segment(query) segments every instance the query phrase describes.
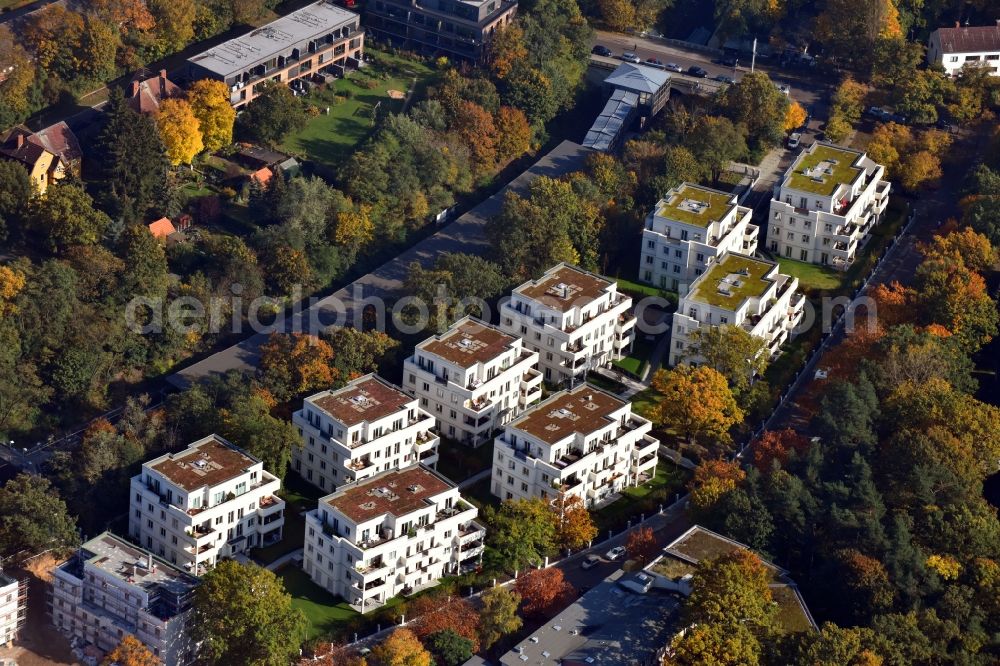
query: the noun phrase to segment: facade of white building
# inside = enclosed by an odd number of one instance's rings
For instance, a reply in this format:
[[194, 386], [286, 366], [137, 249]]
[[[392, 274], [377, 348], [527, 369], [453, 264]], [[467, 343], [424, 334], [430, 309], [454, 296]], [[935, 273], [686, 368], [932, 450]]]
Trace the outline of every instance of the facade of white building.
[[370, 374], [356, 379], [339, 389], [324, 391], [305, 398], [302, 409], [293, 414], [293, 420], [303, 439], [303, 445], [292, 450], [292, 466], [306, 481], [323, 490], [332, 491], [342, 485], [365, 479], [387, 470], [404, 468], [419, 463], [433, 467], [437, 464], [439, 437], [433, 430], [436, 424], [435, 418], [421, 407], [417, 399], [376, 375]]
[[628, 354], [634, 335], [635, 317], [631, 312], [632, 298], [618, 292], [616, 282], [567, 264], [561, 263], [548, 270], [540, 279], [527, 282], [514, 289], [510, 300], [502, 305], [500, 316], [500, 330], [521, 338], [525, 347], [539, 353], [539, 367], [546, 381], [553, 384], [561, 384], [582, 378], [588, 368], [603, 366]]
[[472, 446], [478, 446], [489, 441], [494, 431], [541, 398], [542, 374], [537, 368], [538, 352], [525, 349], [521, 340], [477, 319], [467, 317], [455, 323], [445, 334], [434, 336], [417, 345], [413, 354], [404, 364], [404, 389], [420, 400], [420, 407], [433, 414], [438, 423], [441, 434]]
[[427, 467], [417, 465], [399, 470], [392, 470], [344, 487], [320, 500], [317, 509], [307, 513], [303, 568], [313, 581], [333, 594], [343, 597], [357, 610], [365, 612], [375, 609], [396, 595], [408, 594], [433, 585], [444, 575], [456, 573], [479, 562], [483, 551], [484, 528], [475, 521], [478, 509], [462, 500], [457, 486]]
[[630, 403], [587, 384], [581, 384], [573, 389], [555, 394], [506, 426], [504, 433], [495, 439], [491, 486], [492, 494], [504, 500], [555, 497], [560, 492], [581, 497], [587, 506], [592, 506], [627, 487], [637, 485], [655, 475], [659, 441], [650, 435], [651, 423], [632, 412]]
[[732, 325], [741, 327], [766, 341], [770, 355], [776, 354], [781, 345], [791, 337], [803, 317], [805, 297], [797, 292], [798, 282], [797, 278], [779, 273], [777, 263], [743, 255], [726, 254], [692, 284], [688, 293], [680, 298], [677, 310], [673, 315], [669, 360], [671, 367], [684, 360], [699, 362], [697, 358], [687, 358], [693, 332], [704, 326]]
[[246, 552], [252, 548], [270, 545], [282, 539], [285, 502], [276, 495], [281, 481], [263, 469], [263, 463], [217, 435], [209, 435], [175, 454], [168, 454], [143, 464], [141, 472], [131, 479], [131, 500], [129, 510], [129, 533], [138, 544], [167, 560], [199, 575], [216, 563], [219, 558]]
[[18, 580], [0, 571], [0, 646], [9, 645], [16, 639], [21, 628], [26, 623], [27, 605], [27, 590], [26, 583]]
[[164, 664], [183, 666], [195, 662], [197, 644], [192, 640], [188, 626], [194, 590], [199, 582], [198, 578], [109, 533], [104, 533], [82, 545], [76, 554], [54, 570], [49, 611], [54, 625], [68, 638], [92, 645], [105, 652], [112, 650], [129, 634], [137, 638]]
[[701, 275], [718, 256], [732, 251], [753, 256], [757, 248], [758, 228], [751, 223], [752, 209], [738, 205], [736, 195], [684, 182], [669, 191], [656, 205], [646, 218], [642, 239], [642, 249], [638, 274], [641, 280], [660, 288], [677, 292]]
[[996, 24], [989, 26], [957, 26], [950, 28], [939, 28], [930, 34], [927, 53], [927, 63], [942, 66], [948, 76], [957, 76], [965, 66], [986, 67], [992, 76], [1000, 76], [1000, 20]]
[[775, 255], [805, 262], [831, 266], [844, 271], [854, 262], [859, 248], [867, 242], [871, 230], [881, 219], [889, 200], [890, 183], [884, 180], [884, 167], [874, 162], [862, 152], [821, 142], [816, 142], [799, 154], [775, 190], [770, 206], [766, 247]]

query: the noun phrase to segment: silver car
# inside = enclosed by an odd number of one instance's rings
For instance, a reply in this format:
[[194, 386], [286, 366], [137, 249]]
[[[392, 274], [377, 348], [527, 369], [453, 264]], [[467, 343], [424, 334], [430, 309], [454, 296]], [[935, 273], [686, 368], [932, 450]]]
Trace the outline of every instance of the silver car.
[[584, 561], [581, 566], [581, 568], [586, 570], [592, 568], [596, 566], [600, 563], [600, 557], [596, 555], [589, 555]]
[[621, 57], [622, 60], [628, 62], [635, 64], [641, 64], [642, 60], [635, 52], [628, 51], [623, 53]]
[[622, 546], [618, 546], [611, 549], [607, 552], [606, 557], [608, 560], [613, 561], [617, 560], [625, 556], [627, 550]]

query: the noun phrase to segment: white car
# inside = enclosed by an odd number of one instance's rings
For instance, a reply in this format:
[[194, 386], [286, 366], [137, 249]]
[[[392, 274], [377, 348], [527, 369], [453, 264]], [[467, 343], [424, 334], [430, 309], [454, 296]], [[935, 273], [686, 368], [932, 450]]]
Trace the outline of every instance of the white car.
[[625, 556], [627, 550], [622, 546], [618, 546], [613, 548], [607, 552], [606, 557], [608, 560], [613, 561], [617, 560]]
[[631, 63], [636, 64], [640, 64], [642, 61], [640, 57], [634, 52], [624, 52], [621, 57], [622, 60]]
[[594, 567], [598, 565], [601, 561], [599, 556], [595, 555], [589, 555], [584, 561], [581, 566], [581, 568], [586, 570]]
[[787, 143], [787, 147], [790, 149], [795, 149], [799, 147], [801, 140], [801, 134], [797, 132], [791, 134], [788, 138]]
[[775, 83], [781, 93], [786, 96], [789, 96], [790, 92], [790, 87], [786, 84], [779, 84]]
[[675, 63], [668, 63], [664, 66], [666, 70], [677, 73], [682, 73], [685, 71], [683, 67]]

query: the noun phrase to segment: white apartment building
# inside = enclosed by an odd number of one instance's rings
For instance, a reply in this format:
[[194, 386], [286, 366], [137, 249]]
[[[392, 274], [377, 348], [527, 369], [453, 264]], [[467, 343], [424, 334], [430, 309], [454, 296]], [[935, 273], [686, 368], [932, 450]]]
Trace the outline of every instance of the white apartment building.
[[365, 479], [387, 470], [403, 468], [419, 463], [433, 467], [437, 464], [439, 437], [433, 430], [436, 423], [434, 417], [421, 408], [417, 399], [376, 375], [368, 374], [354, 380], [340, 389], [323, 391], [305, 398], [302, 409], [295, 412], [292, 419], [303, 439], [303, 445], [292, 450], [292, 466], [305, 480], [323, 490], [332, 491], [342, 485]]
[[625, 487], [638, 485], [655, 474], [659, 441], [650, 435], [651, 422], [631, 412], [631, 404], [588, 384], [581, 384], [573, 389], [555, 394], [506, 426], [504, 433], [495, 439], [491, 489], [493, 495], [505, 500], [556, 496], [560, 491], [581, 497], [587, 506], [592, 506], [610, 498]]
[[131, 505], [129, 513], [129, 533], [136, 542], [169, 561], [199, 575], [214, 565], [218, 559], [276, 543], [282, 536], [285, 502], [276, 495], [281, 481], [263, 469], [263, 463], [215, 434], [195, 442], [179, 453], [165, 455], [143, 464], [141, 472], [131, 479]]
[[606, 365], [628, 354], [633, 339], [635, 318], [631, 311], [632, 299], [618, 292], [616, 282], [561, 262], [547, 271], [540, 279], [527, 282], [514, 289], [510, 300], [501, 306], [500, 330], [521, 338], [525, 347], [539, 353], [539, 368], [547, 382], [558, 384], [581, 378], [587, 369]]
[[9, 645], [16, 639], [20, 630], [26, 622], [27, 612], [27, 586], [25, 581], [20, 581], [0, 571], [0, 646]]
[[1000, 75], [1000, 19], [996, 24], [988, 26], [967, 26], [963, 27], [956, 23], [955, 27], [937, 29], [930, 34], [927, 53], [927, 62], [932, 65], [937, 64], [944, 68], [946, 74], [953, 77], [959, 74], [964, 66], [986, 67], [993, 76]]
[[421, 407], [433, 414], [440, 426], [441, 434], [473, 446], [478, 446], [490, 440], [494, 431], [541, 398], [542, 374], [537, 368], [538, 352], [525, 349], [521, 340], [477, 319], [467, 317], [455, 323], [445, 334], [434, 336], [417, 345], [413, 354], [404, 364], [404, 390], [418, 398]]
[[92, 645], [105, 652], [112, 650], [130, 633], [140, 641], [164, 664], [180, 666], [195, 663], [196, 645], [187, 629], [194, 590], [200, 582], [197, 578], [110, 533], [106, 532], [82, 545], [74, 556], [54, 570], [49, 612], [54, 625], [64, 636]]
[[844, 271], [855, 261], [858, 249], [867, 242], [871, 230], [880, 220], [889, 200], [890, 183], [884, 180], [884, 167], [874, 162], [862, 152], [816, 141], [798, 155], [775, 190], [770, 206], [766, 246], [773, 254], [800, 261], [831, 266]]
[[702, 274], [718, 256], [731, 252], [753, 255], [757, 249], [758, 227], [751, 224], [752, 210], [738, 205], [736, 195], [684, 182], [666, 193], [646, 218], [642, 239], [642, 249], [638, 274], [643, 282], [676, 292]]
[[804, 295], [797, 293], [798, 279], [778, 272], [778, 265], [773, 262], [737, 254], [726, 254], [705, 273], [692, 283], [689, 292], [680, 298], [677, 310], [673, 315], [669, 363], [672, 367], [683, 360], [698, 362], [698, 358], [686, 359], [692, 333], [703, 326], [731, 325], [742, 327], [750, 333], [767, 341], [769, 352], [774, 355], [783, 343], [791, 337], [794, 329], [802, 320], [805, 300]]
[[478, 509], [462, 500], [457, 486], [422, 464], [399, 470], [392, 470], [344, 487], [320, 500], [317, 509], [307, 513], [303, 568], [315, 583], [348, 601], [357, 611], [366, 612], [378, 607], [396, 595], [410, 594], [433, 585], [444, 575], [457, 573], [480, 562], [486, 530], [475, 521]]

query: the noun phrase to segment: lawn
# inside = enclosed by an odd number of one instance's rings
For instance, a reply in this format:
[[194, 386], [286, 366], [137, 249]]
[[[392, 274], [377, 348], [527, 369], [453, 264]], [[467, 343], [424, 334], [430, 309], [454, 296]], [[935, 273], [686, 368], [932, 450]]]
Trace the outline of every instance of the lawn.
[[613, 279], [617, 282], [619, 290], [635, 297], [651, 296], [663, 298], [675, 305], [677, 301], [677, 294], [656, 287], [652, 285], [640, 283], [617, 277]]
[[491, 494], [491, 477], [487, 477], [461, 490], [461, 494], [463, 498], [478, 508], [481, 513], [486, 506], [499, 506], [500, 499]]
[[844, 273], [835, 270], [821, 265], [808, 263], [786, 258], [778, 258], [780, 272], [798, 278], [802, 290], [808, 292], [829, 292], [838, 290], [844, 283]]
[[415, 88], [419, 94], [435, 73], [426, 64], [385, 53], [369, 51], [377, 58], [376, 63], [362, 70], [348, 73], [347, 78], [339, 79], [323, 89], [315, 89], [304, 99], [319, 109], [320, 114], [310, 119], [303, 129], [289, 136], [283, 143], [283, 150], [331, 167], [337, 166], [361, 142], [372, 132], [376, 120], [403, 109], [404, 99], [390, 99], [387, 91], [394, 90], [405, 93]]
[[285, 516], [285, 523], [283, 529], [283, 539], [276, 544], [264, 548], [256, 549], [253, 553], [254, 559], [265, 564], [273, 562], [282, 556], [302, 548], [304, 542], [305, 520], [304, 512], [317, 508], [317, 499], [323, 495], [319, 490], [312, 487], [291, 471], [286, 477], [284, 486], [278, 494], [286, 501]]
[[276, 573], [282, 580], [286, 590], [292, 597], [292, 606], [302, 611], [308, 621], [307, 640], [311, 640], [326, 637], [336, 633], [347, 624], [361, 617], [346, 601], [332, 595], [314, 583], [304, 571], [295, 566], [285, 566]]
[[665, 506], [673, 501], [677, 493], [682, 492], [690, 476], [689, 471], [676, 465], [670, 461], [661, 459], [658, 464], [654, 478], [645, 484], [623, 490], [620, 498], [611, 504], [594, 512], [593, 516], [595, 524], [602, 533], [607, 530], [620, 530], [626, 525], [629, 519], [643, 515], [647, 517], [659, 509], [661, 505]]
[[596, 373], [592, 372], [587, 374], [587, 383], [591, 384], [599, 388], [614, 394], [620, 394], [625, 390], [625, 386], [619, 382]]
[[655, 341], [649, 341], [643, 338], [637, 336], [633, 344], [633, 349], [629, 356], [613, 362], [614, 366], [635, 377], [639, 378], [653, 353], [655, 346]]
[[651, 386], [637, 393], [631, 398], [632, 407], [634, 412], [645, 418], [650, 418], [655, 408], [662, 396], [663, 395]]
[[467, 446], [453, 440], [442, 438], [438, 451], [439, 455], [437, 470], [449, 479], [457, 483], [491, 467], [493, 455], [493, 445], [492, 440], [475, 448]]

